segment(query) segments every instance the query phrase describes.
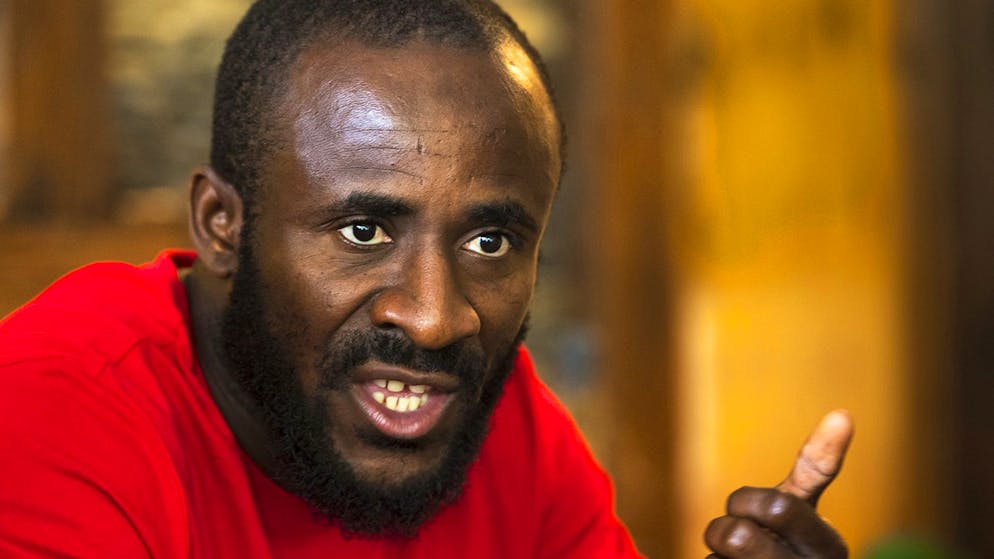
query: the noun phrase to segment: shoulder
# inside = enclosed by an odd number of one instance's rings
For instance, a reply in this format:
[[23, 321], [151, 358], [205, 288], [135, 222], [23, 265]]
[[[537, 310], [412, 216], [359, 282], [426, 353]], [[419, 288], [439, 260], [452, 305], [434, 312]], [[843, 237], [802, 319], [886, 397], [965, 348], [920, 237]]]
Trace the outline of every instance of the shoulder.
[[0, 367], [0, 456], [0, 512], [0, 552], [44, 548], [59, 556], [141, 556], [145, 549], [180, 549], [186, 536], [186, 504], [179, 479], [163, 441], [141, 408], [124, 392], [73, 372], [79, 368], [70, 358], [37, 359], [14, 367]]
[[95, 264], [70, 273], [0, 324], [0, 455], [7, 457], [0, 464], [0, 510], [17, 511], [0, 524], [0, 551], [13, 540], [55, 546], [35, 539], [59, 535], [59, 554], [117, 556], [148, 548], [180, 550], [185, 545], [186, 505], [181, 484], [155, 417], [157, 405], [164, 400], [164, 393], [155, 377], [166, 372], [166, 355], [175, 360], [175, 341], [182, 333], [182, 309], [178, 307], [175, 275], [161, 259], [140, 268], [118, 263]]
[[[184, 372], [192, 370], [193, 352], [187, 331], [185, 301], [171, 253], [165, 253], [153, 263], [138, 267], [120, 263], [96, 263], [68, 274], [0, 323], [0, 392], [10, 405], [0, 406], [0, 417], [9, 424], [30, 427], [34, 424], [21, 418], [33, 417], [42, 424], [94, 419], [94, 424], [107, 426], [94, 432], [95, 436], [120, 428], [122, 436], [142, 427], [150, 427], [144, 437], [155, 435], [151, 425], [168, 424], [168, 417], [153, 421], [157, 412], [169, 406], [169, 387], [185, 383]], [[65, 425], [66, 432], [76, 426]]]
[[88, 265], [64, 276], [36, 297], [0, 322], [0, 366], [41, 359], [70, 358], [80, 366], [94, 366], [118, 359], [134, 345], [142, 341], [169, 343], [184, 329], [186, 307], [185, 296], [176, 274], [176, 264], [192, 258], [189, 253], [167, 251], [151, 263], [140, 267], [122, 263], [105, 262]]

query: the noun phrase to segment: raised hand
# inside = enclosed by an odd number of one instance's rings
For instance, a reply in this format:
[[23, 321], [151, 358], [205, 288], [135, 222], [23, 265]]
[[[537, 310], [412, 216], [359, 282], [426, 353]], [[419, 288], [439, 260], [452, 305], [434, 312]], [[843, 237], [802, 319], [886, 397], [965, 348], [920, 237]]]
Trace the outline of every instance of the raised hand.
[[774, 488], [743, 487], [730, 494], [726, 506], [726, 515], [712, 520], [705, 533], [705, 543], [714, 552], [708, 558], [741, 559], [794, 559], [798, 558], [843, 559], [848, 558], [848, 550], [842, 538], [815, 510], [819, 497], [839, 472], [853, 432], [852, 420], [845, 411], [837, 410], [826, 415], [801, 449], [793, 468], [786, 478]]

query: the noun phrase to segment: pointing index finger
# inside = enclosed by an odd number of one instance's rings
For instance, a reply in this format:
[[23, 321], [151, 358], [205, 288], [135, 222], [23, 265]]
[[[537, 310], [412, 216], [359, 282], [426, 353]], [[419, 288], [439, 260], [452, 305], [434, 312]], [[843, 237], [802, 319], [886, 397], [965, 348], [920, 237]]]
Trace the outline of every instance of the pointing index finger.
[[778, 490], [792, 494], [815, 506], [820, 495], [836, 476], [840, 469], [853, 434], [853, 422], [848, 412], [844, 410], [835, 410], [825, 416], [805, 443], [798, 455], [795, 465], [789, 475], [777, 486]]

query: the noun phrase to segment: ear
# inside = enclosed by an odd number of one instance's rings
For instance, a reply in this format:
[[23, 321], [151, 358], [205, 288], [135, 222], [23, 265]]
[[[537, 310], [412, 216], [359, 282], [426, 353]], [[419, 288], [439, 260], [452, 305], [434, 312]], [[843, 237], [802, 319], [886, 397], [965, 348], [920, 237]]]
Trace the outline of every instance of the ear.
[[198, 253], [198, 261], [209, 272], [219, 278], [227, 278], [233, 275], [237, 267], [239, 241], [244, 218], [244, 206], [240, 194], [209, 166], [201, 166], [196, 169], [191, 179], [189, 213], [189, 230], [191, 238]]

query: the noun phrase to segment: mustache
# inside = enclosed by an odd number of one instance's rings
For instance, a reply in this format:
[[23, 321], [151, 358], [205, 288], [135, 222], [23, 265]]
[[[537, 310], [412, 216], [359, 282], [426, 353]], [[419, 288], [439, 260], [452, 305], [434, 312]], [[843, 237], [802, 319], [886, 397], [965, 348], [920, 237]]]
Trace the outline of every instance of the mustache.
[[347, 386], [350, 371], [371, 360], [423, 372], [443, 372], [459, 377], [468, 387], [478, 387], [483, 384], [486, 370], [486, 360], [482, 350], [463, 340], [437, 350], [420, 348], [400, 332], [380, 330], [368, 331], [350, 331], [343, 334], [324, 354], [317, 369], [320, 375], [319, 386], [325, 389], [339, 389]]

